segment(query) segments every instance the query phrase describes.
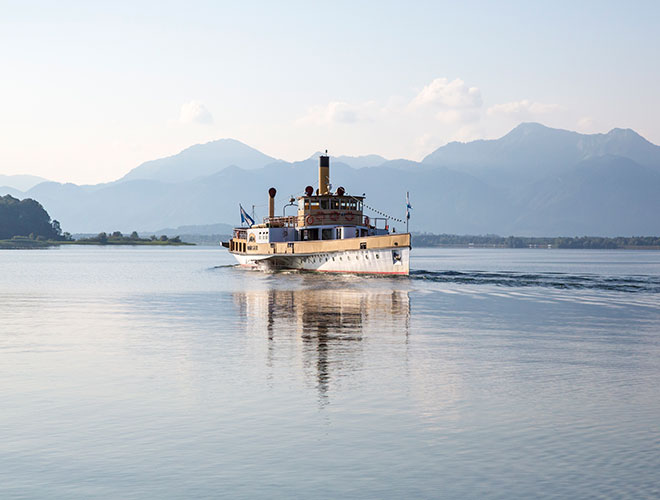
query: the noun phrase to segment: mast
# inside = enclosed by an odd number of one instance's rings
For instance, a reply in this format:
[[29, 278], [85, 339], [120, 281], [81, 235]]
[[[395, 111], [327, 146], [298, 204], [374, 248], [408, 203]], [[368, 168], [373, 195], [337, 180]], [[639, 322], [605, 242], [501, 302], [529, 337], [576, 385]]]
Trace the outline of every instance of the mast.
[[409, 192], [406, 192], [406, 233], [408, 233], [409, 232], [409, 228], [410, 210], [412, 208], [409, 201]]

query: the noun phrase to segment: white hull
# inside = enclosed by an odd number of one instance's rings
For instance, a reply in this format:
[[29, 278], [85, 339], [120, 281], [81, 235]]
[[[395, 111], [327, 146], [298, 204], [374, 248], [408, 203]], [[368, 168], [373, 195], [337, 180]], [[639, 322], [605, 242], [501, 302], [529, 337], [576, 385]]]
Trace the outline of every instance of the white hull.
[[409, 267], [410, 247], [351, 250], [314, 254], [281, 254], [249, 255], [233, 253], [241, 266], [264, 270], [278, 270], [287, 269], [319, 272], [409, 275]]

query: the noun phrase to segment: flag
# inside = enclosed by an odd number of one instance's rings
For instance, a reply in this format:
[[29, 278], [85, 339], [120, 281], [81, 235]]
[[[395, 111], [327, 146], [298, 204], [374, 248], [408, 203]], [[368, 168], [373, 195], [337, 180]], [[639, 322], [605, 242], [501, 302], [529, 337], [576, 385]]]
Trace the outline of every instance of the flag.
[[241, 223], [247, 223], [250, 228], [255, 223], [253, 218], [249, 216], [245, 210], [243, 208], [241, 204], [239, 204], [241, 220]]
[[407, 192], [406, 195], [406, 218], [407, 220], [410, 219], [410, 210], [412, 210], [412, 207], [409, 200], [409, 192]]

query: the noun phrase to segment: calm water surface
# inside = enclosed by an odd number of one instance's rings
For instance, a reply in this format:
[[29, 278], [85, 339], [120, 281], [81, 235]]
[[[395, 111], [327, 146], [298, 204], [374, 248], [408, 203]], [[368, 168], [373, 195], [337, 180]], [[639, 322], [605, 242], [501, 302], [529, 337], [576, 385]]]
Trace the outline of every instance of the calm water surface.
[[0, 498], [658, 498], [660, 489], [660, 252], [525, 250], [413, 250], [411, 278], [374, 278], [286, 273], [266, 274], [236, 269], [227, 253], [218, 248], [80, 248], [39, 251], [2, 251], [0, 259]]

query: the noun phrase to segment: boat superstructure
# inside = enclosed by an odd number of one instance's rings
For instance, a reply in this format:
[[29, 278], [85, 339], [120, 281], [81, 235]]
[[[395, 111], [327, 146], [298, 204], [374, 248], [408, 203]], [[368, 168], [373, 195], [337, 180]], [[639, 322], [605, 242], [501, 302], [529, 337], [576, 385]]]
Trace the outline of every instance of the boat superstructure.
[[242, 266], [269, 270], [288, 269], [323, 272], [387, 274], [408, 275], [411, 244], [410, 233], [391, 233], [387, 218], [371, 218], [364, 214], [364, 196], [352, 196], [341, 187], [332, 193], [329, 178], [330, 161], [328, 154], [319, 156], [319, 188], [315, 190], [312, 186], [307, 186], [303, 195], [297, 198], [297, 214], [292, 216], [275, 216], [275, 188], [270, 188], [268, 195], [269, 215], [259, 224], [235, 228], [229, 242], [223, 243], [235, 257]]

